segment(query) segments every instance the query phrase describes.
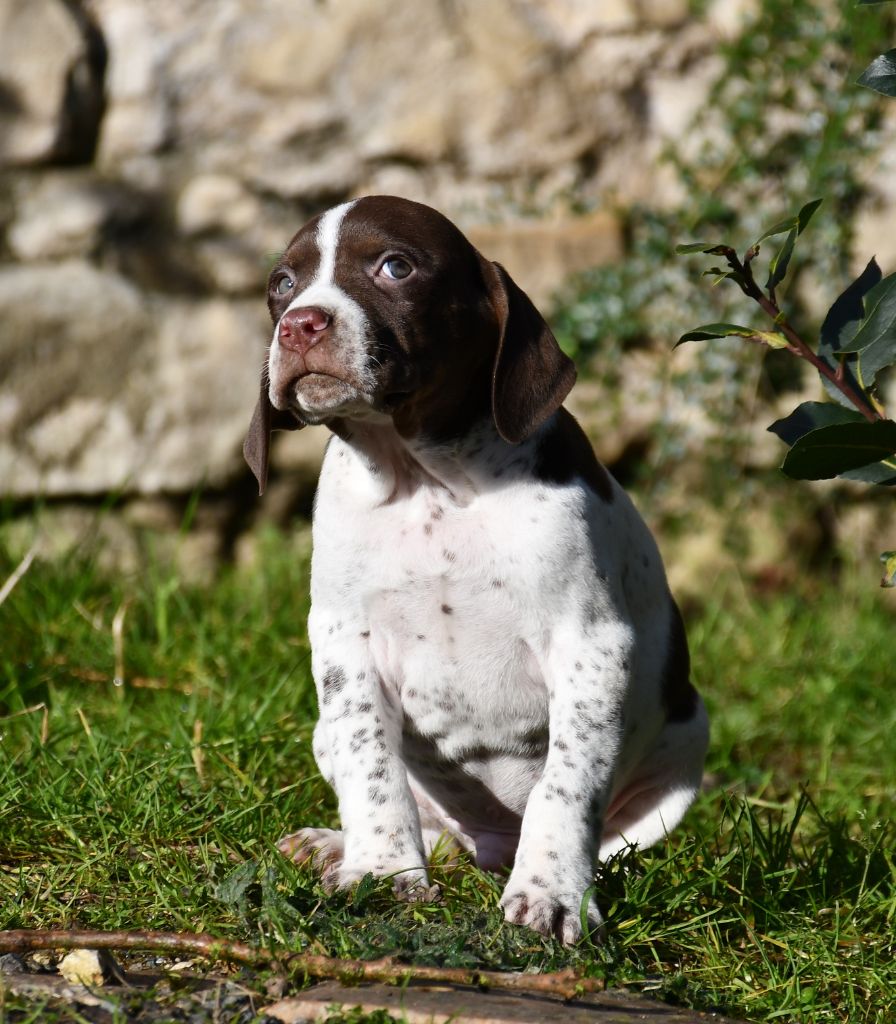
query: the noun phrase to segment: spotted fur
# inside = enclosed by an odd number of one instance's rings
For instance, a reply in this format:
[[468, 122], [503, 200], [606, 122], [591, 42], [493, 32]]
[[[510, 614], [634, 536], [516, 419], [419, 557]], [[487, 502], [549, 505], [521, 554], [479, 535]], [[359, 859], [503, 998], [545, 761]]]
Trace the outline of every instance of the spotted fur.
[[[502, 268], [485, 260], [448, 221], [427, 207], [390, 197], [369, 197], [331, 210], [299, 232], [272, 273], [271, 311], [275, 327], [261, 398], [247, 442], [247, 456], [264, 488], [270, 428], [324, 422], [335, 432], [325, 455], [314, 512], [310, 634], [320, 713], [314, 736], [314, 757], [338, 796], [341, 831], [305, 828], [280, 842], [285, 854], [315, 862], [330, 886], [349, 886], [368, 872], [389, 877], [405, 895], [431, 897], [426, 854], [446, 835], [485, 868], [511, 867], [502, 902], [507, 919], [572, 942], [581, 936], [581, 908], [597, 858], [658, 841], [677, 824], [699, 787], [707, 739], [707, 713], [689, 681], [686, 641], [655, 542], [627, 496], [597, 460], [576, 422], [561, 406], [575, 376], [544, 321]], [[325, 312], [329, 326], [287, 348], [283, 315], [310, 306]], [[589, 897], [585, 914], [593, 931], [601, 928], [599, 909]]]

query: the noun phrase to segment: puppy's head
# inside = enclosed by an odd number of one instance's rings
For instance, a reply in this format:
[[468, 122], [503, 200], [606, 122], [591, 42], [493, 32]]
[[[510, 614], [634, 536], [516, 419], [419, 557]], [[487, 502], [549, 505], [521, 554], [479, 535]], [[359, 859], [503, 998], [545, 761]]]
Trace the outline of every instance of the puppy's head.
[[243, 451], [263, 490], [266, 479], [270, 431], [326, 423], [341, 431], [349, 421], [391, 419], [401, 434], [445, 441], [460, 436], [477, 421], [491, 414], [499, 434], [513, 444], [525, 439], [560, 406], [575, 380], [575, 371], [538, 312], [501, 266], [485, 260], [451, 222], [428, 206], [395, 197], [371, 196], [338, 206], [313, 219], [297, 233], [269, 276], [268, 301], [274, 328], [259, 401]]

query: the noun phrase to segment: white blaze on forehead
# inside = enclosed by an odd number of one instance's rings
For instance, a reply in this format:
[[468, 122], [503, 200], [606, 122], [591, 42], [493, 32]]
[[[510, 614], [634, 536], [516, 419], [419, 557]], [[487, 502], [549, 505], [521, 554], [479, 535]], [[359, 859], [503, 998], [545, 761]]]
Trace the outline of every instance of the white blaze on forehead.
[[358, 200], [354, 200], [342, 204], [331, 209], [324, 213], [319, 222], [316, 234], [316, 240], [320, 252], [321, 260], [314, 283], [328, 284], [332, 283], [340, 231], [344, 218]]
[[346, 300], [351, 301], [345, 293], [334, 285], [334, 275], [340, 232], [344, 218], [358, 200], [354, 200], [335, 207], [325, 212], [320, 218], [315, 235], [315, 239], [320, 255], [320, 260], [315, 277], [307, 287], [291, 301], [287, 309], [293, 309], [311, 305], [318, 305], [335, 314], [339, 306], [344, 304]]
[[[358, 200], [353, 200], [332, 208], [321, 215], [315, 234], [320, 259], [314, 279], [291, 301], [285, 311], [315, 305], [332, 315], [334, 341], [339, 345], [345, 365], [359, 384], [366, 385], [369, 372], [366, 365], [365, 353], [368, 324], [364, 311], [355, 299], [334, 283], [336, 262], [341, 230], [345, 217]], [[279, 321], [274, 329], [269, 358], [269, 371], [272, 392], [280, 370]]]

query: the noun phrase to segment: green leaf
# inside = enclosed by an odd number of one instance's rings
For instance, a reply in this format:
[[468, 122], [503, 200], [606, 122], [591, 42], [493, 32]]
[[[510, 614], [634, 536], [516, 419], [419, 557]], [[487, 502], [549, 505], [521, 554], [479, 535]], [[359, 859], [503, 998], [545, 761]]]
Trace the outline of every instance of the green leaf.
[[840, 478], [884, 486], [896, 486], [896, 458], [871, 464], [841, 473]]
[[[837, 369], [838, 359], [843, 365], [845, 382], [856, 391], [863, 392], [855, 373], [858, 360], [855, 355], [844, 357], [841, 353], [842, 347], [851, 341], [865, 315], [864, 297], [881, 279], [881, 270], [873, 257], [858, 278], [847, 287], [830, 308], [821, 327], [818, 355], [832, 370]], [[827, 378], [822, 377], [823, 387], [834, 400], [850, 409], [855, 407]]]
[[781, 248], [769, 263], [769, 275], [765, 287], [768, 292], [774, 289], [783, 279], [786, 274], [798, 235], [797, 229], [793, 228], [788, 234]]
[[352, 904], [357, 907], [362, 907], [365, 902], [375, 893], [382, 883], [380, 878], [375, 877], [370, 871], [362, 877], [360, 881], [354, 889], [352, 895]]
[[712, 282], [713, 288], [725, 280], [733, 280], [743, 287], [743, 283], [744, 279], [741, 273], [723, 269], [718, 267], [712, 267], [702, 272], [701, 276], [710, 276], [715, 278]]
[[896, 49], [892, 49], [877, 57], [865, 70], [857, 80], [857, 84], [861, 85], [887, 96], [896, 97]]
[[713, 323], [704, 325], [682, 335], [676, 343], [676, 347], [681, 344], [688, 341], [720, 338], [734, 335], [748, 337], [754, 336], [758, 333], [753, 329], [729, 323]]
[[871, 388], [880, 369], [896, 362], [896, 274], [892, 274], [875, 284], [868, 292], [865, 303], [868, 313], [851, 339], [840, 345], [840, 351], [844, 353], [856, 353], [858, 358], [855, 370], [859, 382], [866, 388]]
[[804, 205], [796, 215], [789, 216], [776, 224], [759, 237], [754, 245], [758, 246], [760, 242], [772, 236], [796, 229], [798, 234], [803, 231], [822, 202], [824, 198], [819, 198]]
[[248, 909], [250, 897], [253, 889], [257, 887], [259, 868], [258, 862], [254, 860], [248, 860], [238, 865], [223, 878], [216, 886], [214, 892], [215, 897], [226, 905], [241, 914], [245, 914]]
[[[789, 232], [780, 250], [772, 259], [769, 266], [769, 276], [765, 286], [767, 290], [773, 290], [782, 281], [786, 274], [796, 241], [810, 221], [823, 200], [819, 198], [804, 205], [795, 217], [790, 219], [789, 226]], [[774, 234], [778, 234], [787, 229], [788, 222], [784, 221], [767, 232], [758, 241]]]
[[830, 479], [844, 472], [896, 457], [896, 422], [889, 420], [878, 420], [873, 422], [868, 421], [830, 424], [811, 431], [798, 439], [788, 452], [781, 467], [784, 473], [796, 479]]
[[881, 587], [886, 588], [896, 587], [896, 551], [886, 551], [881, 553], [880, 560], [883, 566], [883, 575], [881, 581]]
[[784, 442], [791, 446], [801, 437], [821, 427], [839, 423], [864, 422], [864, 418], [859, 412], [846, 409], [832, 403], [811, 401], [802, 403], [788, 416], [772, 423], [767, 429], [778, 436]]
[[742, 327], [738, 324], [706, 324], [701, 327], [697, 327], [681, 336], [675, 344], [675, 348], [687, 341], [706, 341], [711, 338], [730, 338], [733, 334], [740, 338], [760, 338], [772, 348], [785, 348], [787, 344], [787, 339], [776, 331], [759, 331], [751, 327]]
[[757, 245], [767, 238], [793, 230], [797, 225], [797, 220], [796, 216], [789, 216], [766, 231], [757, 239], [754, 245]]
[[730, 247], [722, 244], [699, 242], [689, 243], [676, 245], [674, 250], [676, 254], [689, 254], [696, 253], [719, 254], [724, 254], [730, 251]]
[[750, 339], [759, 339], [770, 347], [775, 349], [786, 348], [789, 343], [786, 337], [779, 332], [769, 332], [730, 323], [715, 323], [702, 326], [681, 336], [676, 343], [675, 347], [687, 341], [702, 340], [732, 336], [738, 336]]
[[802, 233], [825, 198], [821, 197], [807, 203], [802, 207], [797, 215], [797, 222], [798, 233]]

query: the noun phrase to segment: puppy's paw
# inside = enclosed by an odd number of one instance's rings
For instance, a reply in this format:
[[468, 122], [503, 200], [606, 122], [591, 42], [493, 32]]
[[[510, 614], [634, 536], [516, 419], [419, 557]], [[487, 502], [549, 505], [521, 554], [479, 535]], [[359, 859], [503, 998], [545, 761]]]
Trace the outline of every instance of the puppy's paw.
[[[583, 935], [580, 912], [582, 897], [574, 893], [556, 891], [543, 885], [532, 884], [520, 886], [514, 885], [511, 880], [500, 902], [507, 921], [526, 926], [545, 936], [553, 936], [568, 946], [580, 940]], [[602, 917], [593, 900], [589, 897], [587, 912], [588, 934], [593, 941], [603, 941], [604, 929]]]
[[438, 886], [430, 884], [427, 872], [423, 867], [407, 868], [400, 866], [391, 866], [378, 862], [367, 866], [360, 865], [352, 868], [343, 866], [338, 873], [338, 880], [333, 888], [349, 888], [359, 882], [368, 874], [381, 878], [387, 878], [391, 881], [396, 897], [406, 902], [428, 902], [437, 899], [441, 893]]
[[392, 882], [397, 898], [405, 902], [432, 902], [439, 899], [441, 895], [441, 891], [438, 885], [430, 883], [426, 872], [401, 872], [393, 877]]
[[329, 890], [340, 887], [339, 877], [342, 871], [344, 855], [344, 839], [342, 831], [322, 828], [304, 828], [282, 838], [277, 844], [278, 850], [285, 856], [298, 864], [308, 864], [320, 873], [322, 884]]

